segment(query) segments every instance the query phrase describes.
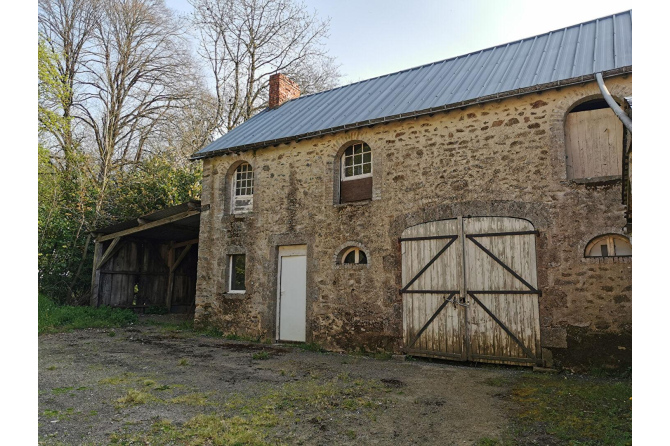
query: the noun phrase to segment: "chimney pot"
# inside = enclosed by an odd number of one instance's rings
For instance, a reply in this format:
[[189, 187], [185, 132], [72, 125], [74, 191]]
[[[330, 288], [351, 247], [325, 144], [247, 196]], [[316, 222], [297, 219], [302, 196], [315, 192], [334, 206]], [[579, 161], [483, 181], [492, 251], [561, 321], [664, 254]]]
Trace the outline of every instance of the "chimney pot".
[[269, 101], [268, 105], [270, 109], [274, 109], [288, 101], [300, 97], [300, 87], [286, 76], [280, 73], [277, 73], [270, 76], [269, 81]]

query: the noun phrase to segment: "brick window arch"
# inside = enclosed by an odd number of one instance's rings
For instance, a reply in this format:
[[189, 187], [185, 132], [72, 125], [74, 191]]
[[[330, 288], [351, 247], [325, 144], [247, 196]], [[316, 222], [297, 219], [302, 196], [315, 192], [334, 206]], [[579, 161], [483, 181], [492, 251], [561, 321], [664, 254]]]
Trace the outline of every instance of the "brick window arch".
[[584, 254], [585, 257], [623, 257], [632, 256], [632, 246], [629, 240], [624, 236], [616, 234], [606, 234], [595, 237], [587, 245]]
[[357, 247], [351, 247], [347, 249], [342, 254], [340, 259], [342, 264], [367, 264], [367, 256], [361, 248]]

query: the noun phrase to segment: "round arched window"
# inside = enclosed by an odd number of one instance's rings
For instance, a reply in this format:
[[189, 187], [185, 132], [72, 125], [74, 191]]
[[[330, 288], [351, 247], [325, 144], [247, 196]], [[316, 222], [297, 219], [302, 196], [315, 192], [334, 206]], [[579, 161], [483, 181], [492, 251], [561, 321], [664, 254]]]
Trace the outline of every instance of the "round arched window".
[[341, 263], [346, 264], [367, 264], [367, 257], [364, 251], [357, 247], [353, 247], [344, 251], [342, 258]]
[[613, 234], [609, 234], [596, 237], [586, 246], [585, 253], [585, 257], [604, 257], [627, 256], [632, 256], [632, 247], [630, 241], [624, 236]]

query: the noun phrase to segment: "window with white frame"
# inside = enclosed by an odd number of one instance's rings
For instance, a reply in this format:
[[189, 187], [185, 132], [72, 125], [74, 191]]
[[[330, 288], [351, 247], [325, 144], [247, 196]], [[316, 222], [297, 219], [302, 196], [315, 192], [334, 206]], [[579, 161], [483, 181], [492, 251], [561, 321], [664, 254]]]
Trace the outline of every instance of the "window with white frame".
[[229, 292], [234, 293], [244, 293], [246, 289], [245, 284], [246, 262], [246, 258], [245, 254], [235, 254], [229, 256], [229, 269]]
[[232, 204], [232, 213], [241, 213], [250, 212], [253, 207], [254, 175], [252, 166], [248, 163], [242, 163], [235, 170], [232, 180], [232, 189], [233, 193]]
[[342, 180], [344, 181], [372, 176], [372, 155], [370, 147], [365, 143], [355, 143], [346, 148], [342, 156]]
[[339, 203], [360, 202], [372, 199], [373, 174], [372, 171], [372, 152], [370, 147], [364, 142], [352, 142], [346, 146], [341, 155], [340, 164], [339, 199]]
[[607, 257], [632, 256], [632, 247], [630, 241], [624, 236], [612, 234], [595, 237], [588, 245], [585, 250], [585, 257]]

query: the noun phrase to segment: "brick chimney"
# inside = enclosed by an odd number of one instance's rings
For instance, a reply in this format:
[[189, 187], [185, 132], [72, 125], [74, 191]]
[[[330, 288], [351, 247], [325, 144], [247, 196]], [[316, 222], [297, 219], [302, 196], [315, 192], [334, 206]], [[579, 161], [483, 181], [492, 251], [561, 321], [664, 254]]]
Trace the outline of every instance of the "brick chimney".
[[300, 90], [298, 85], [286, 76], [280, 73], [277, 73], [270, 76], [269, 81], [269, 108], [273, 109], [278, 107], [287, 101], [296, 98], [300, 97]]

